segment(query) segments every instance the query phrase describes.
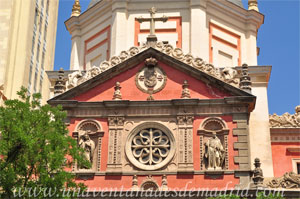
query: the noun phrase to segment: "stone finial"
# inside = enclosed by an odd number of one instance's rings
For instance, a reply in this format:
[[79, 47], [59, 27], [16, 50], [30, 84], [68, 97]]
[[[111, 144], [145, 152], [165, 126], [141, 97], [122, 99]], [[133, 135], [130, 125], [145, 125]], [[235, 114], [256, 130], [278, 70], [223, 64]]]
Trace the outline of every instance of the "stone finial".
[[248, 0], [248, 10], [254, 10], [258, 12], [259, 12], [258, 5], [258, 4], [257, 0]]
[[131, 190], [134, 191], [138, 191], [139, 190], [138, 186], [138, 182], [137, 175], [134, 175], [132, 179], [132, 186]]
[[181, 98], [185, 99], [190, 98], [191, 98], [189, 89], [189, 85], [187, 81], [188, 80], [184, 80], [182, 87], [182, 93]]
[[60, 68], [59, 72], [58, 70], [58, 78], [55, 83], [54, 88], [54, 94], [55, 96], [60, 94], [64, 92], [66, 89], [66, 87], [64, 77], [64, 72], [63, 68]]
[[113, 100], [122, 100], [122, 95], [120, 89], [121, 89], [120, 82], [116, 82], [114, 89], [115, 89], [113, 97]]
[[257, 187], [262, 187], [263, 185], [264, 178], [263, 176], [263, 172], [261, 168], [260, 167], [261, 165], [260, 160], [259, 158], [255, 158], [254, 163], [255, 169], [253, 171], [253, 178], [252, 176], [253, 182], [253, 186], [251, 187], [259, 188]]
[[79, 0], [75, 0], [72, 8], [72, 12], [71, 17], [75, 16], [76, 17], [80, 15], [81, 13], [81, 6]]
[[168, 191], [168, 187], [167, 184], [168, 186], [167, 177], [165, 174], [162, 176], [162, 185], [161, 190], [164, 191]]
[[247, 64], [243, 64], [242, 67], [242, 75], [240, 79], [240, 88], [245, 91], [251, 93], [251, 84], [252, 86], [250, 75], [249, 77], [248, 66]]

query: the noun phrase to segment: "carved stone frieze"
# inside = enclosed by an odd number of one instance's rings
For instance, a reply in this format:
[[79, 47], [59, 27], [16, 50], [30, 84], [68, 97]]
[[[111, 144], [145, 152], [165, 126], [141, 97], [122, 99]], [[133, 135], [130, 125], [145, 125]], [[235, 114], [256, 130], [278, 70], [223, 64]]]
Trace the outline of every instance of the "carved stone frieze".
[[[181, 48], [175, 48], [169, 44], [164, 44], [161, 42], [157, 42], [154, 47], [156, 49], [178, 60], [182, 61], [190, 66], [221, 80], [234, 86], [239, 87], [239, 80], [237, 71], [233, 68], [227, 68], [221, 69], [217, 68], [213, 65], [206, 62], [202, 59], [197, 57], [194, 57], [190, 54], [184, 54]], [[141, 52], [149, 48], [149, 45], [144, 43], [138, 47], [132, 47], [127, 51], [121, 51], [120, 55], [111, 57], [109, 61], [103, 61], [99, 66], [95, 66], [89, 69], [85, 72], [81, 71], [76, 71], [71, 74], [69, 74], [67, 84], [67, 89], [74, 87], [90, 79], [116, 65], [123, 62]]]
[[279, 178], [275, 178], [270, 181], [267, 185], [268, 187], [275, 188], [283, 188], [287, 189], [300, 188], [300, 175], [297, 174], [293, 172], [286, 172], [283, 176]]
[[269, 117], [270, 127], [273, 128], [300, 128], [300, 105], [297, 105], [295, 109], [295, 113], [293, 114], [288, 113], [284, 113], [284, 114], [280, 116], [275, 113]]

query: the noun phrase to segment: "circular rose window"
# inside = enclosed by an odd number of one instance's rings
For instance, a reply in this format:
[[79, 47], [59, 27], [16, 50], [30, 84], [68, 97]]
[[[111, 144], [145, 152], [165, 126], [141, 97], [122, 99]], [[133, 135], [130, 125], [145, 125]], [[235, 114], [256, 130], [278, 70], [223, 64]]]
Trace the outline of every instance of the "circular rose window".
[[154, 123], [146, 123], [135, 128], [129, 136], [126, 145], [126, 154], [131, 163], [137, 167], [144, 170], [155, 170], [160, 168], [164, 166], [171, 160], [174, 155], [175, 151], [174, 138], [171, 132], [164, 126], [160, 124]]

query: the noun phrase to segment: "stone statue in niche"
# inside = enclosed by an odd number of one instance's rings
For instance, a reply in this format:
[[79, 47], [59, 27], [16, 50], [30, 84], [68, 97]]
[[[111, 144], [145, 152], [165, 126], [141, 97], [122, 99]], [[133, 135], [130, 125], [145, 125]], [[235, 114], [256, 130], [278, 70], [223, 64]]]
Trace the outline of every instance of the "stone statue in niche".
[[[92, 165], [93, 163], [93, 156], [95, 148], [95, 143], [92, 139], [91, 141], [89, 134], [92, 132], [89, 130], [87, 130], [87, 131], [83, 133], [80, 137], [79, 143], [79, 147], [83, 148], [84, 150], [84, 156]], [[82, 169], [86, 169], [88, 168], [84, 168]]]
[[217, 137], [216, 132], [212, 132], [212, 137], [207, 140], [205, 144], [205, 149], [204, 158], [206, 161], [206, 168], [209, 170], [221, 170], [223, 167], [225, 160], [225, 151], [223, 146], [219, 138]]

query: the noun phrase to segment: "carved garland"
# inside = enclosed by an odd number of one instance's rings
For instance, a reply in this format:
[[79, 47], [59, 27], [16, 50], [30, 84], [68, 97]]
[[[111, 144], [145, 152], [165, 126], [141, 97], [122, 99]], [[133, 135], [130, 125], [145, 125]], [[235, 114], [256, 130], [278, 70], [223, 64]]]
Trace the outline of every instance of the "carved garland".
[[[157, 42], [154, 48], [162, 52], [195, 68], [212, 76], [230, 84], [236, 87], [240, 86], [239, 85], [239, 79], [237, 76], [238, 72], [233, 68], [227, 67], [222, 70], [218, 68], [214, 67], [214, 65], [207, 63], [202, 59], [197, 57], [194, 57], [190, 54], [184, 54], [181, 48], [175, 48], [169, 44], [164, 44], [161, 42]], [[111, 57], [109, 61], [105, 61], [101, 63], [99, 67], [95, 66], [88, 70], [84, 73], [81, 71], [76, 71], [71, 74], [69, 74], [67, 84], [67, 89], [72, 88], [84, 82], [113, 67], [117, 65], [145, 50], [149, 48], [145, 43], [138, 47], [132, 47], [127, 51], [121, 51], [120, 55]]]

